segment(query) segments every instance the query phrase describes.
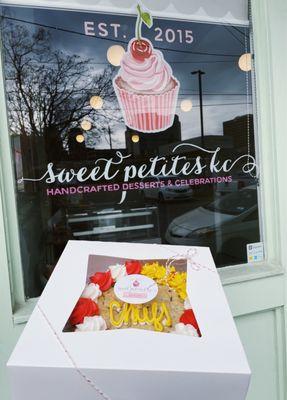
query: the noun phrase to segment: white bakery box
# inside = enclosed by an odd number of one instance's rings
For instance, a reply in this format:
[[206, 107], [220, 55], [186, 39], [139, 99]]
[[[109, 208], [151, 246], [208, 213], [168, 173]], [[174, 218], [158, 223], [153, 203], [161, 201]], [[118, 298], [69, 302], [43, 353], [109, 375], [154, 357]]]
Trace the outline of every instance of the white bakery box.
[[[13, 400], [63, 400], [104, 400], [175, 400], [242, 400], [246, 398], [250, 379], [250, 370], [218, 275], [209, 249], [201, 247], [170, 246], [166, 245], [125, 243], [69, 241], [31, 317], [20, 338], [8, 363]], [[99, 256], [99, 268], [103, 270], [105, 264], [111, 259], [162, 260], [187, 258], [187, 292], [201, 331], [201, 337], [158, 332], [139, 329], [123, 329], [92, 332], [63, 332], [64, 327], [86, 284], [89, 255]]]

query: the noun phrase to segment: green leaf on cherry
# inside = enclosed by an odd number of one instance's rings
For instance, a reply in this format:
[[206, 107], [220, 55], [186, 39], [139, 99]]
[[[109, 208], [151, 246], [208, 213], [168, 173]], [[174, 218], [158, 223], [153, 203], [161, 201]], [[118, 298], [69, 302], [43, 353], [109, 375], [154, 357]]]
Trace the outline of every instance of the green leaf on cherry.
[[151, 15], [147, 12], [142, 12], [141, 15], [142, 20], [148, 28], [151, 28], [153, 24], [153, 20]]

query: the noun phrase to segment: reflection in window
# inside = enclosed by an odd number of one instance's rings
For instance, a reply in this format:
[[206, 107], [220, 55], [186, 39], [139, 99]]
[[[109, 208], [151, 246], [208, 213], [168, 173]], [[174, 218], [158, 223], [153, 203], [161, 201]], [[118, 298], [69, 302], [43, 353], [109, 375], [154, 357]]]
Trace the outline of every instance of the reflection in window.
[[[229, 173], [211, 173], [205, 167], [199, 176], [192, 172], [187, 177], [182, 171], [184, 162], [193, 163], [200, 158], [204, 164], [210, 165], [213, 152], [220, 147], [220, 160], [240, 158], [244, 154], [255, 156], [250, 63], [249, 27], [155, 19], [153, 29], [143, 28], [143, 34], [160, 51], [180, 83], [180, 88], [172, 126], [160, 132], [142, 133], [125, 125], [122, 111], [113, 86], [113, 79], [119, 71], [119, 64], [129, 41], [134, 35], [135, 16], [130, 16], [2, 6], [2, 31], [8, 116], [15, 171], [15, 179], [22, 258], [27, 298], [40, 294], [68, 240], [101, 240], [210, 246], [218, 267], [246, 262], [246, 244], [260, 241], [257, 204], [256, 175], [242, 171], [243, 164], [238, 162]], [[179, 157], [178, 166], [181, 172], [171, 171], [168, 176], [155, 169], [153, 176], [130, 177], [128, 189], [120, 185], [125, 181], [124, 168], [133, 164], [136, 170], [156, 157], [170, 168], [175, 156]], [[73, 172], [83, 169], [92, 170], [100, 160], [119, 160], [119, 152], [123, 160], [118, 173], [108, 181], [104, 175], [95, 182], [91, 177], [83, 182]], [[58, 178], [47, 184], [46, 174], [48, 164]], [[93, 23], [88, 30], [93, 35], [87, 35], [84, 28], [86, 20]], [[111, 175], [116, 172], [117, 166], [112, 164]]]
[[206, 205], [205, 208], [208, 210], [219, 213], [231, 215], [238, 215], [243, 213], [249, 210], [253, 207], [257, 205], [257, 191], [255, 186], [253, 189], [247, 189], [239, 191], [235, 193], [230, 194], [221, 199], [216, 200], [216, 201]]

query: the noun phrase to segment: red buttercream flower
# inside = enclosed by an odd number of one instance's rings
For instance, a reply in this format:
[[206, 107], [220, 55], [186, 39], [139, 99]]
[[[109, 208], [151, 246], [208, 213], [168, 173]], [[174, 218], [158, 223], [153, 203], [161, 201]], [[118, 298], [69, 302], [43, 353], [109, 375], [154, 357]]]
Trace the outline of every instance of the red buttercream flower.
[[140, 274], [142, 266], [140, 262], [135, 260], [129, 260], [125, 262], [125, 264], [126, 270], [128, 275], [135, 274]]
[[99, 272], [95, 273], [91, 278], [90, 276], [90, 282], [99, 285], [101, 291], [106, 291], [112, 286], [113, 282], [113, 281], [110, 270], [109, 270], [105, 272]]
[[97, 304], [92, 300], [88, 298], [80, 298], [77, 303], [70, 316], [69, 321], [72, 325], [75, 325], [83, 323], [85, 317], [90, 316], [99, 315], [99, 308]]
[[184, 324], [186, 325], [189, 324], [193, 326], [199, 333], [199, 327], [196, 318], [192, 309], [187, 309], [189, 310], [185, 310], [183, 314], [181, 316], [179, 321]]

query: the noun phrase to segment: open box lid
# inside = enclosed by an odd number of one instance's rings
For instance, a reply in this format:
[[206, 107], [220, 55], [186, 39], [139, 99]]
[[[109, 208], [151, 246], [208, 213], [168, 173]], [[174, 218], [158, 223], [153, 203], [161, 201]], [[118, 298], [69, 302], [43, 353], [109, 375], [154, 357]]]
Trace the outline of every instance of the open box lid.
[[[71, 356], [78, 368], [162, 371], [250, 374], [249, 367], [218, 275], [210, 252], [209, 248], [149, 244], [73, 241], [69, 241], [38, 303], [9, 361], [8, 366], [62, 367], [71, 367], [71, 361], [67, 354]], [[86, 282], [89, 255], [98, 255], [140, 260], [163, 259], [190, 254], [194, 248], [197, 254], [193, 256], [195, 263], [188, 261], [187, 268], [187, 291], [202, 334], [202, 338], [134, 329], [125, 329], [84, 333], [62, 332], [70, 314], [82, 292]]]

